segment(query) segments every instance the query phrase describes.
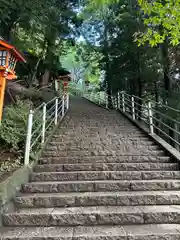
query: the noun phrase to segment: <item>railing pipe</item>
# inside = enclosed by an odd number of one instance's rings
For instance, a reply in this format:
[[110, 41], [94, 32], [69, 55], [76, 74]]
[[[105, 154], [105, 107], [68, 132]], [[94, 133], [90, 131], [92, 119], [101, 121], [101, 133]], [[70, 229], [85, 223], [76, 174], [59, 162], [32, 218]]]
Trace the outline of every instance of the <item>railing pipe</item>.
[[28, 126], [26, 140], [25, 150], [24, 163], [25, 165], [29, 165], [30, 152], [31, 146], [32, 129], [33, 125], [33, 112], [31, 109], [28, 117]]
[[55, 120], [55, 125], [57, 125], [58, 121], [58, 98], [56, 98], [55, 101], [55, 119], [54, 122]]
[[154, 133], [153, 119], [152, 106], [150, 100], [148, 103], [148, 110], [149, 122], [149, 126], [151, 135], [155, 134]]
[[43, 112], [42, 127], [42, 136], [41, 143], [44, 144], [45, 140], [45, 136], [46, 122], [46, 114], [47, 106], [44, 102], [43, 108]]
[[108, 94], [106, 94], [105, 99], [106, 103], [106, 107], [108, 110]]
[[65, 110], [65, 103], [64, 94], [62, 97], [62, 118], [64, 116]]
[[122, 94], [122, 104], [123, 112], [125, 112], [125, 97], [123, 92]]
[[118, 108], [120, 111], [120, 92], [118, 92]]
[[67, 97], [66, 105], [68, 111], [69, 108], [69, 94], [67, 92], [66, 99]]
[[132, 95], [131, 99], [132, 101], [132, 117], [134, 121], [135, 119], [135, 106], [134, 97]]

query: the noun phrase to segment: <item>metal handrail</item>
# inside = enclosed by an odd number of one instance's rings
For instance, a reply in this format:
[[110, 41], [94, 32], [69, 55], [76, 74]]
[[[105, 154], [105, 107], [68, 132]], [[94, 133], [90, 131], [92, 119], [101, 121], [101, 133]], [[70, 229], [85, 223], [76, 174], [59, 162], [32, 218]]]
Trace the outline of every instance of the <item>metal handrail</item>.
[[[108, 98], [111, 98], [113, 107], [116, 109], [121, 111], [127, 114], [131, 117], [133, 121], [141, 119], [141, 123], [142, 121], [148, 127], [151, 135], [157, 134], [161, 137], [165, 138], [164, 140], [166, 141], [178, 150], [180, 150], [180, 120], [174, 119], [163, 111], [171, 110], [176, 116], [180, 118], [180, 110], [173, 108], [170, 106], [159, 103], [160, 102], [151, 101], [147, 99], [146, 100], [137, 96], [131, 95], [123, 91], [117, 93], [114, 100], [114, 94], [113, 97], [106, 94], [102, 97], [99, 93], [84, 93], [84, 97], [90, 100], [95, 102], [100, 105], [105, 105], [108, 109]], [[157, 106], [162, 108], [162, 112], [158, 109], [156, 109], [156, 105]], [[158, 113], [160, 117], [161, 116], [158, 120]], [[171, 140], [171, 142], [167, 141]]]
[[[63, 119], [65, 115], [69, 108], [69, 96], [68, 94], [64, 94], [59, 97], [54, 98], [48, 102], [42, 104], [35, 109], [34, 110], [30, 110], [28, 118], [28, 125], [26, 139], [25, 151], [24, 162], [25, 165], [29, 165], [30, 157], [30, 155], [34, 149], [34, 147], [40, 144], [41, 146], [45, 143], [46, 135], [48, 134], [46, 134], [50, 127], [59, 124], [58, 123], [58, 118]], [[50, 108], [48, 110], [47, 108], [50, 104]], [[54, 125], [53, 124], [54, 121]]]

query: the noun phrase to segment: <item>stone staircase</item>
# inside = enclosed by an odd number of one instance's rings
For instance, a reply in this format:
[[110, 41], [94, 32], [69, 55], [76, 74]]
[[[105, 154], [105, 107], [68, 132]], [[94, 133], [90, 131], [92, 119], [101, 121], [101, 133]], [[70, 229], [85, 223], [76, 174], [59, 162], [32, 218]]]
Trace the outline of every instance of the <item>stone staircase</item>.
[[122, 116], [98, 107], [84, 100], [74, 99], [70, 112], [46, 149], [39, 163], [34, 169], [27, 184], [23, 185], [21, 191], [14, 200], [14, 208], [3, 215], [3, 228], [1, 228], [1, 240], [16, 240], [20, 239], [27, 240], [111, 240], [180, 240], [180, 175], [178, 163], [173, 161], [164, 151], [143, 133], [129, 122]]

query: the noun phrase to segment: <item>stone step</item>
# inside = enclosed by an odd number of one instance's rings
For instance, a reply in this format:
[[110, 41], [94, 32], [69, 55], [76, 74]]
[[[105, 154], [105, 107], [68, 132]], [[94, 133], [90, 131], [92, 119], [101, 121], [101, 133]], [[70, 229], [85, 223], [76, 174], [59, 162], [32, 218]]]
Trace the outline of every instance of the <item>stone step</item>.
[[30, 181], [37, 181], [35, 182], [42, 181], [73, 181], [82, 180], [86, 181], [93, 180], [141, 180], [166, 179], [180, 179], [180, 172], [178, 171], [142, 171], [138, 170], [140, 171], [90, 171], [70, 172], [50, 172], [32, 173], [30, 176]]
[[167, 205], [180, 204], [180, 191], [142, 191], [136, 192], [132, 191], [126, 192], [121, 192], [88, 192], [82, 193], [78, 192], [66, 193], [44, 193], [28, 194], [24, 194], [21, 196], [17, 196], [14, 200], [15, 206], [19, 208], [29, 208], [33, 207], [37, 208], [42, 207], [47, 208], [54, 207], [58, 207], [89, 206], [126, 206], [149, 205]]
[[56, 139], [52, 139], [50, 143], [48, 145], [52, 146], [53, 145], [59, 145], [66, 146], [70, 144], [71, 145], [81, 145], [83, 144], [88, 145], [89, 143], [100, 142], [106, 142], [107, 145], [106, 139], [111, 140], [110, 144], [116, 144], [120, 142], [125, 143], [123, 142], [127, 142], [132, 145], [136, 145], [139, 144], [145, 146], [143, 145], [152, 146], [159, 146], [153, 141], [149, 140], [149, 138], [130, 138], [120, 137], [116, 138], [113, 136], [107, 136], [107, 134], [105, 133], [103, 134], [107, 137], [105, 138], [100, 136], [92, 138], [82, 138], [84, 137], [73, 139], [68, 139], [64, 138]]
[[22, 187], [22, 192], [31, 193], [47, 193], [70, 192], [96, 192], [101, 191], [105, 192], [122, 191], [156, 191], [171, 190], [171, 191], [180, 189], [180, 180], [167, 180], [163, 179], [165, 180], [131, 180], [127, 181], [117, 180], [95, 181], [77, 181], [45, 182], [33, 182], [25, 184]]
[[79, 150], [73, 151], [59, 151], [49, 150], [45, 150], [43, 154], [43, 157], [49, 157], [54, 156], [58, 157], [79, 156], [101, 156], [122, 156], [135, 155], [139, 156], [144, 155], [149, 156], [147, 155], [156, 156], [164, 156], [166, 155], [164, 150], [149, 150], [145, 148], [140, 150], [132, 148], [129, 149], [128, 145], [126, 150], [125, 148], [124, 150], [124, 146], [122, 150], [90, 150], [90, 149], [78, 151]]
[[167, 162], [167, 163], [171, 161], [171, 158], [168, 156], [158, 156], [160, 157], [154, 156], [145, 156], [143, 155], [139, 156], [127, 155], [125, 156], [82, 156], [76, 157], [78, 156], [71, 157], [73, 156], [63, 157], [52, 156], [46, 157], [41, 157], [40, 159], [40, 163], [47, 164], [56, 164], [65, 163], [69, 164], [86, 163], [94, 163], [92, 162], [99, 163], [132, 163], [151, 162], [153, 163], [158, 162]]
[[161, 240], [180, 240], [180, 224], [145, 224], [140, 226], [138, 225], [132, 225], [122, 226], [124, 225], [116, 226], [90, 226], [64, 227], [22, 227], [10, 228], [6, 227], [1, 230], [1, 234], [2, 240], [46, 240], [101, 240]]
[[180, 205], [159, 205], [157, 206], [108, 206], [86, 207], [80, 207], [58, 208], [22, 208], [15, 212], [7, 213], [3, 215], [3, 222], [5, 226], [70, 226], [75, 226], [82, 225], [80, 226], [97, 225], [106, 225], [110, 224], [113, 225], [144, 224], [148, 224], [179, 223], [180, 215]]
[[[74, 146], [81, 146], [85, 144], [86, 143], [88, 144], [84, 146], [88, 146], [89, 141], [88, 140], [87, 138], [83, 143], [79, 143], [79, 141], [65, 141], [65, 139], [61, 139], [61, 141], [53, 141], [53, 138], [48, 144], [48, 146], [59, 146], [59, 145], [63, 146], [67, 146], [67, 144], [71, 146], [71, 145]], [[148, 146], [158, 146], [155, 142], [150, 140], [142, 141], [136, 139], [132, 140], [131, 139], [127, 139], [127, 141], [131, 143], [133, 145]], [[102, 138], [101, 141], [103, 140]]]
[[53, 164], [49, 165], [45, 164], [43, 165], [38, 165], [34, 168], [35, 172], [59, 172], [66, 171], [64, 172], [75, 171], [137, 171], [144, 171], [155, 171], [162, 170], [160, 171], [178, 170], [179, 168], [178, 164], [176, 163], [148, 163], [144, 162], [146, 163], [97, 163], [75, 164]]
[[[77, 131], [66, 133], [61, 134], [61, 133], [55, 136], [53, 136], [53, 139], [57, 140], [61, 139], [72, 140], [76, 140], [81, 137], [83, 138], [87, 137], [92, 138], [97, 136], [101, 131], [100, 129], [99, 130], [99, 131], [97, 130], [93, 132], [89, 131], [83, 131], [79, 132]], [[145, 139], [149, 139], [146, 134], [140, 132], [132, 132], [131, 129], [127, 131], [127, 129], [125, 130], [121, 129], [123, 130], [116, 131], [114, 128], [113, 131], [110, 132], [110, 134], [116, 133], [116, 138], [117, 136], [117, 135], [121, 135], [121, 137], [139, 138]], [[110, 130], [108, 128], [108, 127], [106, 129]], [[105, 130], [102, 131], [103, 132], [105, 132]], [[78, 133], [79, 135], [76, 134]]]
[[[86, 145], [63, 145], [65, 146], [59, 145], [49, 145], [46, 147], [46, 151], [62, 151], [69, 152], [73, 151], [73, 154], [76, 151], [84, 151], [89, 150], [90, 146], [90, 144]], [[140, 150], [155, 151], [161, 151], [162, 148], [156, 145], [155, 146], [139, 145], [133, 145], [132, 144], [133, 148]], [[124, 147], [122, 144], [118, 146], [114, 146], [108, 145], [108, 148], [111, 148], [111, 150], [125, 149], [128, 148], [126, 143], [125, 145], [124, 143]], [[97, 152], [98, 151], [98, 147], [96, 147]]]

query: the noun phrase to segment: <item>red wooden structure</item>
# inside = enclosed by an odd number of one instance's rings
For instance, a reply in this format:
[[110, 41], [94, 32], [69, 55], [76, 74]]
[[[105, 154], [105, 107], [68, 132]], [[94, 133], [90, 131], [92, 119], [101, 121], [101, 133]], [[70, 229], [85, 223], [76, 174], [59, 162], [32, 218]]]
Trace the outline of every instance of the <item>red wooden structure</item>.
[[17, 61], [26, 62], [22, 55], [20, 53], [16, 48], [5, 41], [0, 39], [0, 121], [2, 120], [2, 116], [4, 101], [4, 97], [6, 84], [6, 80], [12, 80], [16, 78], [17, 78], [15, 71], [15, 69]]

